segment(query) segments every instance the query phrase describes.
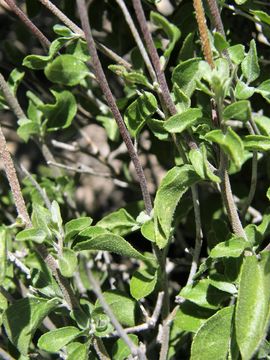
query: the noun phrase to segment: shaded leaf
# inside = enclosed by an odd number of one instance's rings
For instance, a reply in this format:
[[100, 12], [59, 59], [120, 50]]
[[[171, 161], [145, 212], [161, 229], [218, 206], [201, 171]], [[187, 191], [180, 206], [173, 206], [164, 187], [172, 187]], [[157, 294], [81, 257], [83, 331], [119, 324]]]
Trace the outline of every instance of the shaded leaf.
[[210, 253], [210, 257], [214, 258], [231, 257], [238, 257], [242, 254], [244, 250], [250, 247], [250, 245], [245, 239], [237, 237], [234, 237], [224, 242], [221, 242], [214, 247], [211, 251]]
[[27, 355], [29, 346], [32, 338], [36, 330], [39, 326], [45, 317], [54, 309], [55, 309], [59, 301], [58, 299], [45, 300], [45, 299], [34, 297], [30, 298], [25, 298], [16, 301], [8, 307], [3, 316], [3, 323], [7, 334], [9, 339], [13, 344], [19, 351], [22, 355]]
[[66, 277], [71, 277], [73, 276], [75, 271], [78, 264], [77, 256], [75, 252], [72, 250], [68, 248], [63, 248], [62, 254], [61, 255], [58, 260], [59, 264], [59, 268], [62, 275]]
[[166, 120], [164, 124], [164, 128], [168, 131], [172, 133], [180, 133], [182, 132], [193, 125], [195, 125], [202, 116], [202, 112], [200, 109], [196, 108], [191, 108], [179, 114], [176, 114], [172, 116], [167, 120]]
[[130, 284], [130, 292], [133, 297], [137, 300], [139, 300], [147, 296], [153, 292], [155, 288], [157, 281], [157, 276], [158, 274], [156, 269], [151, 267], [147, 267], [143, 266], [144, 267], [140, 269], [134, 273], [131, 279]]
[[268, 151], [270, 150], [270, 138], [269, 136], [257, 135], [246, 135], [243, 139], [243, 143], [246, 150]]
[[260, 69], [259, 67], [257, 54], [256, 43], [254, 39], [252, 39], [250, 43], [250, 48], [248, 53], [244, 60], [242, 62], [241, 67], [243, 74], [249, 83], [253, 82], [255, 80], [259, 77], [260, 73]]
[[137, 225], [137, 223], [135, 219], [123, 208], [120, 209], [110, 214], [109, 214], [101, 219], [96, 225], [100, 227], [104, 228], [115, 234], [120, 235], [125, 235], [131, 232], [132, 228]]

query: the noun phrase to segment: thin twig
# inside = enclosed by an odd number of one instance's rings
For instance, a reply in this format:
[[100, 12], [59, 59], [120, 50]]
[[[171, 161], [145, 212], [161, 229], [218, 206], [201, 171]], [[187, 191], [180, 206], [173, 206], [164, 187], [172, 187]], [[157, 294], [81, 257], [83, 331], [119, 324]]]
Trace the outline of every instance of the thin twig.
[[132, 0], [133, 5], [139, 25], [147, 47], [148, 51], [150, 57], [155, 70], [158, 82], [160, 86], [161, 91], [161, 95], [165, 104], [171, 115], [177, 114], [176, 108], [172, 100], [171, 96], [166, 80], [164, 72], [161, 67], [159, 55], [158, 54], [150, 32], [148, 28], [147, 23], [141, 2], [140, 0]]
[[102, 291], [99, 284], [93, 275], [91, 269], [88, 267], [86, 267], [87, 273], [87, 275], [92, 286], [93, 291], [97, 297], [103, 309], [110, 319], [111, 322], [115, 328], [119, 335], [127, 345], [130, 348], [132, 355], [136, 356], [140, 359], [145, 360], [146, 358], [145, 354], [141, 352], [140, 348], [135, 345], [134, 343], [128, 336], [124, 329], [115, 316], [110, 307], [106, 301], [102, 293]]
[[170, 328], [173, 321], [179, 308], [179, 305], [177, 305], [164, 321], [163, 320], [161, 339], [161, 348], [159, 356], [159, 360], [166, 360], [167, 358], [169, 348], [170, 332]]
[[212, 16], [215, 27], [219, 33], [223, 35], [224, 39], [225, 37], [225, 33], [223, 23], [221, 19], [219, 9], [216, 0], [207, 0], [208, 5]]
[[14, 358], [9, 354], [2, 348], [0, 346], [0, 358], [3, 360], [15, 360], [15, 358]]
[[56, 167], [66, 169], [64, 170], [72, 171], [76, 173], [87, 174], [94, 176], [110, 179], [114, 182], [114, 184], [122, 188], [126, 188], [130, 187], [130, 184], [121, 180], [114, 178], [111, 174], [107, 173], [98, 172], [87, 166], [83, 165], [79, 165], [78, 167], [74, 167], [56, 162], [48, 161], [47, 163], [48, 165]]
[[31, 277], [30, 269], [25, 266], [14, 254], [9, 251], [8, 253], [8, 257], [10, 261], [14, 263], [23, 273], [25, 273], [27, 278], [30, 279]]
[[9, 87], [2, 74], [0, 72], [0, 88], [2, 91], [6, 101], [8, 104], [10, 108], [14, 113], [18, 119], [25, 118], [27, 117], [21, 107], [16, 98], [11, 91]]
[[26, 15], [16, 4], [14, 0], [4, 0], [9, 6], [11, 10], [15, 13], [26, 26], [35, 37], [37, 37], [41, 44], [45, 49], [50, 47], [50, 42], [46, 37], [33, 23]]
[[[79, 27], [73, 22], [58, 8], [49, 0], [38, 0], [62, 22], [70, 29], [75, 33], [78, 34], [83, 38], [85, 38], [85, 35], [82, 29]], [[110, 58], [117, 63], [121, 64], [124, 66], [128, 69], [132, 67], [129, 63], [110, 49], [96, 41], [96, 45], [99, 50], [105, 55]]]
[[148, 190], [147, 184], [143, 169], [141, 164], [137, 153], [134, 148], [132, 141], [121, 114], [119, 110], [106, 78], [99, 59], [95, 45], [90, 26], [88, 19], [86, 6], [84, 0], [77, 0], [78, 7], [82, 25], [85, 34], [89, 52], [90, 53], [94, 70], [97, 80], [103, 92], [109, 106], [116, 121], [121, 135], [125, 143], [132, 161], [133, 162], [141, 189], [147, 214], [150, 214], [152, 210], [152, 204], [150, 194]]
[[14, 297], [13, 299], [12, 295], [10, 295], [8, 291], [6, 291], [4, 287], [1, 284], [0, 287], [0, 292], [5, 298], [5, 299], [11, 303], [15, 302], [14, 301]]
[[148, 55], [146, 51], [143, 43], [135, 25], [126, 5], [124, 1], [122, 0], [116, 0], [123, 13], [125, 19], [130, 29], [135, 41], [142, 56], [144, 61], [152, 80], [156, 82], [156, 75]]
[[100, 338], [96, 337], [93, 340], [93, 345], [95, 350], [97, 354], [99, 359], [102, 360], [109, 360], [111, 359], [108, 354], [104, 345], [104, 344]]
[[32, 184], [36, 189], [40, 195], [44, 202], [44, 203], [49, 210], [50, 210], [51, 206], [51, 203], [47, 195], [45, 190], [41, 188], [41, 187], [35, 179], [22, 164], [20, 166], [23, 172], [30, 181]]
[[194, 210], [195, 223], [196, 229], [196, 235], [195, 246], [193, 256], [192, 263], [189, 275], [187, 282], [187, 284], [191, 284], [193, 282], [193, 278], [196, 272], [198, 267], [203, 238], [201, 222], [200, 209], [200, 205], [198, 193], [198, 188], [196, 185], [191, 187], [192, 193], [193, 204]]

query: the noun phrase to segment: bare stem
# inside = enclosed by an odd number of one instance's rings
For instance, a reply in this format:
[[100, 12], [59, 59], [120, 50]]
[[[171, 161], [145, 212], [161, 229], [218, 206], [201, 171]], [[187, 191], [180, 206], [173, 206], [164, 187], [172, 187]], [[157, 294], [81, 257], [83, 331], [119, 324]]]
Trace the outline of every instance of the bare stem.
[[92, 62], [96, 78], [103, 92], [108, 104], [117, 123], [121, 135], [129, 153], [137, 174], [141, 189], [145, 205], [146, 211], [149, 215], [152, 209], [152, 204], [150, 195], [148, 190], [145, 176], [137, 153], [133, 145], [131, 138], [125, 125], [124, 121], [120, 112], [117, 106], [113, 95], [111, 91], [103, 70], [99, 59], [89, 23], [87, 13], [86, 5], [84, 0], [77, 0], [78, 7], [82, 25], [85, 34], [88, 47], [92, 60]]
[[[85, 35], [82, 29], [79, 27], [73, 22], [58, 8], [49, 0], [38, 0], [62, 22], [75, 33], [79, 34], [82, 38], [85, 38]], [[105, 46], [97, 42], [96, 41], [96, 45], [99, 50], [105, 55], [110, 58], [117, 63], [121, 64], [127, 68], [129, 68], [133, 67], [125, 60], [111, 50]]]
[[196, 231], [196, 235], [195, 246], [193, 256], [192, 263], [189, 275], [187, 282], [187, 284], [191, 284], [193, 282], [193, 278], [196, 272], [198, 267], [203, 238], [201, 222], [200, 210], [200, 206], [198, 192], [198, 188], [195, 184], [191, 189], [192, 191], [192, 195], [194, 211], [195, 221]]
[[221, 150], [220, 155], [220, 167], [221, 187], [221, 191], [229, 220], [232, 227], [233, 232], [238, 236], [247, 239], [246, 235], [240, 220], [236, 206], [234, 200], [232, 192], [228, 173], [227, 169], [227, 165], [228, 161], [226, 155]]
[[49, 47], [51, 43], [50, 42], [46, 37], [33, 23], [26, 15], [16, 4], [14, 0], [4, 0], [9, 6], [11, 10], [15, 13], [26, 26], [35, 37], [37, 37], [40, 42], [44, 48], [48, 48]]
[[163, 322], [161, 340], [161, 348], [159, 356], [159, 360], [166, 360], [168, 355], [169, 346], [170, 332], [170, 328], [173, 321], [179, 308], [179, 305], [177, 305], [167, 317]]
[[144, 39], [148, 50], [148, 52], [155, 70], [158, 81], [161, 91], [161, 95], [165, 104], [171, 115], [177, 114], [176, 108], [172, 100], [170, 92], [167, 83], [164, 72], [161, 67], [159, 56], [156, 49], [150, 32], [148, 28], [147, 23], [141, 2], [141, 0], [132, 0], [133, 5], [139, 25]]
[[9, 87], [2, 74], [0, 72], [0, 89], [1, 89], [6, 100], [10, 108], [14, 113], [18, 119], [22, 118], [26, 118], [26, 116], [23, 111], [15, 96], [14, 96]]
[[86, 269], [87, 271], [87, 275], [92, 286], [93, 291], [97, 297], [102, 307], [110, 319], [111, 322], [115, 328], [119, 335], [131, 350], [133, 356], [138, 356], [138, 358], [144, 360], [146, 359], [145, 354], [141, 352], [140, 348], [136, 346], [133, 342], [128, 336], [124, 329], [115, 316], [110, 307], [106, 301], [102, 293], [102, 291], [99, 284], [96, 280], [92, 273], [91, 269], [88, 267]]
[[4, 350], [4, 349], [0, 347], [0, 356], [2, 360], [15, 360], [15, 358], [14, 358]]
[[208, 5], [213, 19], [214, 25], [218, 32], [223, 35], [224, 39], [225, 37], [225, 33], [223, 23], [221, 19], [219, 9], [216, 0], [207, 0]]
[[146, 51], [143, 43], [131, 16], [125, 3], [124, 0], [115, 0], [118, 4], [122, 11], [126, 21], [130, 29], [135, 41], [142, 56], [149, 73], [153, 81], [156, 81], [156, 75], [148, 55]]

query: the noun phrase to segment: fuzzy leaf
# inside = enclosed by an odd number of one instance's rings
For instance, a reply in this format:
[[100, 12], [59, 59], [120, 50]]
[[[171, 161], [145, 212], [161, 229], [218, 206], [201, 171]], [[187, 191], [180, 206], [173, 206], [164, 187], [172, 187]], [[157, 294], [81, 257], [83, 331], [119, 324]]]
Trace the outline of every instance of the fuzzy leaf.
[[6, 275], [7, 263], [7, 234], [6, 230], [3, 226], [1, 227], [0, 228], [0, 283], [2, 284], [4, 280]]
[[223, 114], [223, 116], [224, 120], [228, 120], [233, 119], [242, 121], [246, 121], [250, 120], [251, 114], [251, 109], [250, 102], [247, 100], [243, 100], [241, 101], [233, 102], [233, 103], [225, 107]]
[[102, 218], [96, 225], [100, 227], [104, 228], [117, 235], [119, 235], [123, 236], [131, 232], [132, 228], [137, 225], [136, 221], [126, 210], [122, 208]]
[[157, 101], [154, 95], [148, 92], [145, 92], [137, 98], [127, 109], [125, 113], [124, 119], [130, 133], [134, 137], [136, 137], [144, 125], [146, 121], [150, 116], [156, 112], [157, 108]]
[[156, 12], [151, 11], [150, 15], [151, 21], [165, 32], [169, 39], [169, 44], [165, 50], [163, 54], [165, 58], [169, 58], [174, 48], [176, 43], [180, 37], [181, 33], [178, 27], [175, 25], [171, 23], [163, 16]]
[[259, 77], [260, 73], [260, 69], [259, 67], [257, 54], [256, 43], [254, 39], [250, 41], [250, 48], [248, 53], [241, 65], [242, 71], [249, 84], [255, 80]]
[[270, 102], [270, 80], [268, 80], [264, 81], [264, 82], [260, 84], [258, 88], [256, 88], [256, 92], [260, 94], [269, 104]]
[[122, 256], [125, 256], [133, 258], [137, 258], [143, 260], [147, 259], [128, 243], [125, 239], [118, 235], [110, 234], [104, 234], [95, 237], [89, 240], [81, 242], [75, 245], [74, 249], [75, 251], [90, 250], [100, 250], [112, 252], [116, 253]]
[[245, 249], [250, 247], [250, 245], [247, 241], [242, 238], [233, 237], [233, 238], [224, 242], [222, 242], [218, 244], [211, 250], [210, 255], [211, 258], [234, 257], [238, 257], [242, 254]]
[[7, 334], [9, 339], [22, 355], [27, 355], [29, 346], [32, 338], [36, 330], [39, 326], [44, 318], [54, 309], [55, 309], [59, 301], [59, 300], [55, 298], [50, 300], [46, 300], [41, 298], [34, 297], [30, 298], [25, 298], [18, 300], [11, 304], [5, 312], [3, 316], [3, 323]]
[[47, 233], [41, 229], [31, 228], [30, 229], [26, 229], [19, 232], [16, 236], [16, 240], [19, 241], [32, 241], [36, 243], [41, 243], [46, 239]]
[[67, 91], [62, 91], [50, 90], [56, 99], [56, 103], [50, 104], [40, 105], [39, 108], [48, 120], [46, 126], [49, 131], [53, 131], [61, 128], [63, 129], [68, 127], [71, 125], [72, 121], [75, 116], [77, 112], [77, 105], [76, 100], [74, 96], [71, 92]]
[[269, 151], [270, 149], [270, 138], [269, 136], [257, 135], [246, 135], [243, 140], [244, 146], [246, 150], [265, 151]]
[[57, 352], [81, 334], [81, 331], [77, 328], [73, 326], [66, 326], [66, 327], [55, 329], [48, 332], [44, 334], [39, 338], [38, 343], [38, 347], [43, 350], [50, 352]]
[[[124, 360], [128, 359], [131, 354], [131, 350], [130, 349], [124, 341], [124, 340], [120, 338], [120, 339], [117, 340], [113, 346], [112, 351], [113, 360], [114, 359], [120, 360]], [[133, 334], [128, 334], [129, 337], [134, 344], [138, 345], [139, 341], [138, 336]]]
[[156, 242], [159, 248], [164, 248], [166, 245], [169, 239], [173, 217], [176, 207], [182, 196], [186, 192], [190, 186], [199, 180], [198, 176], [191, 165], [185, 165], [181, 167], [175, 167], [168, 171], [166, 175], [163, 179], [158, 189], [154, 203], [155, 228]]
[[256, 89], [257, 88], [251, 87], [250, 87], [245, 83], [239, 80], [236, 85], [235, 90], [235, 94], [236, 98], [240, 100], [244, 100], [250, 98], [254, 93]]
[[220, 130], [214, 130], [209, 133], [205, 135], [205, 139], [212, 141], [219, 144], [224, 151], [228, 154], [233, 161], [238, 170], [239, 168], [240, 170], [244, 157], [244, 147], [242, 142], [239, 136], [229, 127], [226, 133], [225, 134]]
[[46, 76], [51, 82], [60, 84], [70, 86], [78, 85], [85, 77], [89, 75], [90, 72], [87, 66], [83, 62], [72, 55], [66, 54], [59, 56], [46, 66], [45, 71]]
[[247, 256], [243, 263], [240, 277], [239, 292], [236, 307], [235, 325], [237, 342], [243, 359], [251, 359], [253, 355], [266, 335], [269, 321], [270, 297], [270, 289], [269, 285], [270, 281], [270, 254], [268, 251], [261, 253], [261, 259], [259, 259], [255, 256]]
[[195, 125], [202, 116], [202, 112], [200, 109], [196, 108], [191, 108], [181, 113], [172, 116], [167, 120], [166, 120], [164, 124], [164, 128], [171, 133], [180, 133], [192, 126]]
[[212, 359], [221, 360], [226, 360], [229, 350], [231, 334], [231, 325], [234, 309], [233, 305], [222, 309], [215, 314], [211, 317], [200, 327], [193, 340], [191, 351], [191, 360], [208, 360]]
[[86, 228], [90, 227], [91, 223], [92, 223], [93, 219], [89, 217], [81, 217], [79, 218], [70, 220], [69, 222], [65, 224], [65, 241], [68, 241], [78, 233], [82, 231]]
[[232, 46], [227, 49], [228, 52], [231, 59], [234, 63], [238, 65], [241, 63], [245, 56], [245, 49], [243, 45], [242, 44], [239, 44]]
[[144, 268], [140, 269], [134, 273], [131, 279], [130, 284], [130, 292], [133, 297], [137, 300], [139, 300], [147, 296], [153, 292], [157, 282], [157, 270], [151, 267], [145, 267], [144, 265]]
[[75, 252], [72, 250], [68, 248], [64, 248], [62, 253], [58, 260], [59, 264], [60, 271], [63, 276], [67, 277], [71, 277], [73, 276], [75, 271], [78, 264], [77, 256]]
[[196, 83], [201, 77], [200, 69], [199, 68], [199, 64], [201, 60], [196, 58], [194, 58], [183, 62], [176, 66], [173, 72], [172, 78], [173, 82], [177, 84], [184, 93], [189, 97], [191, 96], [196, 88]]

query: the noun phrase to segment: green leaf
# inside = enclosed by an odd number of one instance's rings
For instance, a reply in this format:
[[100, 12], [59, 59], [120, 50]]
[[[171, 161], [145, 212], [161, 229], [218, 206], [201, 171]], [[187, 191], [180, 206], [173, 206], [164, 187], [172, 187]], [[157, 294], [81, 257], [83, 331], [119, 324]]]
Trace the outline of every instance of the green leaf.
[[[114, 344], [112, 349], [112, 353], [113, 359], [122, 360], [126, 360], [131, 355], [131, 351], [130, 349], [124, 341], [124, 340], [120, 338]], [[137, 336], [138, 335], [130, 334], [128, 336], [132, 342], [136, 345], [138, 345], [139, 341], [139, 340]]]
[[148, 118], [147, 121], [147, 125], [155, 136], [160, 140], [163, 141], [169, 141], [170, 139], [170, 135], [164, 128], [164, 121], [150, 118]]
[[179, 113], [181, 113], [190, 108], [191, 104], [191, 99], [181, 90], [179, 86], [175, 83], [173, 86], [173, 90], [177, 107]]
[[233, 46], [232, 46], [227, 49], [228, 52], [231, 59], [235, 64], [239, 65], [243, 60], [245, 56], [245, 48], [242, 44], [238, 44]]
[[157, 278], [158, 274], [156, 269], [152, 267], [145, 267], [145, 264], [143, 267], [134, 273], [131, 279], [130, 284], [130, 292], [133, 297], [137, 300], [139, 300], [142, 298], [146, 297], [154, 291], [157, 282]]
[[81, 61], [86, 62], [90, 60], [90, 57], [86, 41], [82, 39], [77, 39], [79, 40], [73, 41], [66, 46], [66, 52], [67, 54], [71, 54]]
[[235, 257], [237, 258], [238, 257], [242, 254], [244, 250], [250, 247], [250, 245], [245, 239], [237, 237], [234, 237], [229, 240], [222, 242], [218, 244], [211, 250], [210, 255], [211, 258]]
[[256, 89], [257, 88], [251, 87], [250, 87], [245, 83], [239, 80], [236, 85], [235, 90], [235, 94], [236, 98], [242, 100], [250, 98], [254, 93]]
[[246, 150], [265, 151], [269, 151], [270, 149], [270, 138], [269, 136], [257, 135], [246, 135], [243, 139], [243, 143]]
[[235, 285], [230, 282], [228, 282], [226, 277], [224, 275], [218, 274], [212, 274], [209, 279], [210, 281], [210, 285], [211, 285], [224, 292], [225, 292], [229, 293], [233, 295], [237, 294], [237, 289]]
[[199, 281], [195, 281], [193, 284], [187, 285], [183, 288], [181, 290], [178, 296], [188, 300], [200, 306], [205, 308], [214, 310], [219, 308], [221, 303], [227, 298], [228, 298], [228, 294], [224, 292], [219, 290], [215, 287], [212, 286], [209, 279], [204, 279]]
[[83, 344], [78, 342], [74, 342], [67, 345], [67, 348], [68, 356], [66, 360], [74, 360], [78, 359], [83, 360], [89, 360], [93, 358], [88, 357], [88, 349], [89, 345], [86, 343]]
[[243, 121], [249, 121], [251, 117], [251, 106], [249, 101], [247, 100], [243, 100], [241, 101], [233, 102], [233, 103], [225, 107], [224, 111], [223, 112], [223, 116], [224, 120], [228, 120], [233, 119]]
[[89, 240], [81, 242], [76, 244], [74, 248], [75, 251], [90, 250], [99, 250], [112, 252], [120, 255], [138, 259], [145, 260], [146, 258], [128, 243], [125, 239], [118, 235], [110, 234], [104, 234], [95, 237]]
[[192, 332], [196, 332], [199, 328], [209, 317], [213, 315], [214, 310], [204, 308], [195, 304], [190, 301], [186, 300], [181, 305], [178, 311], [174, 320], [173, 326], [177, 326], [178, 330]]
[[226, 360], [228, 355], [230, 343], [231, 335], [231, 325], [234, 309], [233, 305], [222, 309], [215, 314], [206, 321], [200, 328], [196, 334], [193, 340], [191, 350], [191, 360], [208, 360], [212, 359], [219, 360]]
[[187, 191], [189, 187], [199, 180], [199, 178], [191, 165], [185, 165], [181, 167], [175, 167], [168, 171], [166, 175], [163, 179], [158, 189], [154, 203], [154, 210], [155, 232], [156, 242], [159, 248], [164, 248], [168, 242], [171, 230], [171, 225], [176, 207], [182, 196]]
[[77, 256], [75, 252], [72, 250], [68, 248], [63, 248], [63, 249], [62, 253], [58, 260], [61, 274], [65, 277], [71, 277], [73, 276], [78, 264]]
[[252, 10], [251, 8], [250, 13], [251, 13], [261, 20], [263, 22], [268, 25], [270, 25], [270, 15], [263, 11], [259, 10]]
[[71, 220], [65, 224], [65, 241], [68, 241], [77, 234], [90, 226], [93, 220], [91, 217], [79, 217], [81, 218]]
[[215, 32], [214, 35], [214, 45], [216, 49], [217, 49], [219, 53], [221, 53], [226, 49], [229, 47], [229, 43], [226, 40], [223, 35], [218, 32]]
[[[103, 293], [105, 300], [121, 324], [128, 327], [135, 326], [138, 319], [140, 315], [140, 310], [139, 305], [137, 301], [131, 298], [125, 293], [121, 291], [117, 290], [110, 290]], [[103, 313], [104, 311], [98, 299], [93, 310], [97, 313], [101, 311]]]
[[25, 74], [24, 72], [15, 68], [15, 69], [12, 70], [10, 74], [7, 82], [10, 89], [15, 96], [17, 93], [18, 86], [19, 86], [23, 79]]
[[39, 326], [45, 317], [54, 309], [55, 309], [60, 300], [54, 298], [50, 300], [46, 300], [41, 298], [33, 297], [31, 298], [25, 298], [18, 300], [11, 304], [8, 308], [4, 313], [3, 318], [3, 323], [7, 334], [9, 339], [12, 343], [18, 350], [22, 354], [26, 356], [27, 355], [29, 346], [32, 338], [36, 330]]
[[180, 133], [182, 132], [188, 128], [196, 124], [202, 116], [202, 112], [200, 109], [196, 108], [191, 108], [179, 114], [176, 114], [172, 116], [167, 120], [166, 120], [164, 124], [164, 128], [171, 133]]
[[209, 180], [219, 183], [221, 181], [219, 177], [212, 172], [207, 161], [207, 156], [206, 149], [204, 145], [203, 146], [202, 144], [201, 149], [192, 149], [189, 153], [189, 158], [193, 167], [196, 172], [202, 179]]
[[237, 5], [242, 5], [248, 1], [249, 0], [234, 0]]
[[54, 199], [51, 205], [51, 209], [50, 209], [52, 217], [52, 222], [57, 225], [59, 229], [62, 227], [62, 220], [61, 211], [58, 203], [57, 203]]
[[236, 339], [243, 359], [251, 359], [253, 355], [258, 348], [260, 344], [265, 337], [269, 322], [270, 290], [269, 284], [270, 282], [270, 274], [269, 270], [270, 266], [270, 254], [268, 251], [261, 253], [261, 259], [259, 259], [255, 256], [247, 256], [243, 263], [240, 277], [239, 292], [236, 307], [235, 325], [236, 331]]
[[244, 147], [242, 142], [239, 136], [229, 127], [228, 126], [227, 132], [224, 134], [221, 130], [217, 129], [212, 131], [205, 135], [205, 139], [219, 144], [223, 151], [228, 154], [234, 163], [238, 170], [239, 168], [240, 170], [244, 157]]
[[72, 55], [65, 54], [59, 56], [46, 66], [45, 71], [46, 76], [51, 82], [60, 84], [70, 86], [78, 85], [84, 78], [90, 74], [88, 67], [83, 62]]
[[145, 92], [137, 98], [133, 103], [129, 105], [125, 112], [124, 119], [130, 133], [134, 137], [136, 137], [144, 125], [147, 119], [156, 112], [157, 108], [157, 101], [154, 95], [148, 92]]
[[73, 326], [66, 326], [66, 327], [55, 329], [48, 332], [44, 334], [39, 338], [38, 343], [38, 347], [43, 350], [50, 352], [57, 352], [81, 334], [81, 331], [77, 328]]
[[53, 131], [61, 128], [63, 129], [68, 127], [71, 125], [72, 121], [75, 116], [77, 112], [77, 105], [76, 100], [74, 96], [71, 92], [67, 91], [61, 91], [51, 90], [51, 91], [55, 98], [56, 102], [52, 104], [48, 104], [40, 105], [39, 108], [47, 119], [46, 127], [49, 131]]
[[57, 35], [65, 37], [70, 37], [75, 36], [77, 37], [78, 35], [72, 32], [69, 28], [65, 26], [60, 24], [57, 24], [53, 26], [53, 30]]
[[32, 241], [36, 243], [42, 243], [46, 239], [47, 233], [41, 229], [31, 228], [30, 229], [26, 229], [19, 232], [16, 236], [16, 240], [19, 241]]
[[135, 219], [123, 208], [120, 209], [102, 218], [96, 225], [100, 227], [104, 228], [117, 235], [119, 235], [123, 236], [131, 232], [133, 227], [137, 225], [137, 223]]
[[242, 62], [241, 67], [243, 74], [247, 80], [248, 84], [252, 82], [258, 78], [260, 74], [260, 69], [259, 67], [257, 54], [256, 43], [254, 39], [252, 39], [250, 43], [250, 48], [248, 53], [244, 60]]
[[180, 88], [186, 95], [186, 96], [191, 97], [191, 96], [196, 88], [196, 83], [201, 77], [200, 69], [199, 68], [199, 64], [201, 60], [196, 58], [194, 58], [183, 62], [176, 66], [173, 72], [172, 77], [173, 82], [177, 84]]
[[100, 235], [107, 234], [112, 234], [108, 230], [102, 227], [98, 226], [90, 226], [89, 228], [85, 229], [80, 232], [79, 233], [76, 239], [76, 241], [83, 241], [88, 240]]
[[169, 58], [174, 48], [176, 43], [180, 37], [181, 33], [178, 27], [171, 23], [163, 16], [156, 12], [151, 11], [150, 16], [152, 23], [160, 28], [165, 32], [169, 39], [169, 44], [163, 54], [165, 58]]
[[259, 85], [260, 86], [256, 88], [256, 92], [260, 94], [269, 104], [270, 102], [270, 80], [267, 80], [265, 81]]
[[265, 116], [260, 116], [260, 115], [258, 116], [254, 116], [253, 118], [256, 124], [259, 129], [261, 134], [266, 136], [270, 136], [270, 118]]
[[17, 133], [21, 139], [22, 139], [26, 142], [28, 142], [28, 141], [31, 136], [31, 135], [38, 134], [39, 134], [40, 130], [40, 126], [38, 123], [26, 118], [22, 118], [24, 119], [19, 119], [18, 124], [19, 126], [17, 130]]
[[153, 219], [149, 220], [142, 225], [141, 230], [142, 235], [148, 240], [152, 242], [155, 242], [155, 227]]
[[194, 45], [194, 37], [195, 33], [193, 32], [189, 32], [185, 39], [184, 38], [183, 44], [181, 48], [179, 53], [178, 58], [181, 61], [185, 61], [192, 58], [194, 55], [195, 46]]
[[1, 284], [4, 282], [6, 274], [7, 266], [7, 231], [2, 225], [0, 228], [0, 282]]
[[96, 120], [102, 124], [106, 131], [108, 138], [112, 141], [118, 141], [119, 137], [119, 131], [118, 126], [114, 118], [111, 116], [98, 115], [96, 118]]

